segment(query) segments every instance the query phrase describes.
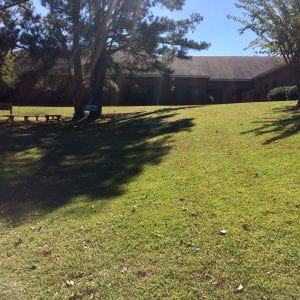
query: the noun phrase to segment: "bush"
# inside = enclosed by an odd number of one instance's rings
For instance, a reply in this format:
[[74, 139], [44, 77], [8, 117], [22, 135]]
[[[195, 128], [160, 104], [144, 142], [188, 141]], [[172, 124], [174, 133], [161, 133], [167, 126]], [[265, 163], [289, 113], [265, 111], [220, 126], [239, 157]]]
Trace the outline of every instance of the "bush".
[[290, 100], [298, 100], [299, 98], [299, 92], [296, 86], [290, 86], [292, 87], [288, 87], [287, 92], [287, 99]]
[[299, 94], [296, 86], [281, 86], [283, 87], [278, 87], [271, 90], [269, 92], [267, 96], [269, 100], [296, 100], [299, 98]]

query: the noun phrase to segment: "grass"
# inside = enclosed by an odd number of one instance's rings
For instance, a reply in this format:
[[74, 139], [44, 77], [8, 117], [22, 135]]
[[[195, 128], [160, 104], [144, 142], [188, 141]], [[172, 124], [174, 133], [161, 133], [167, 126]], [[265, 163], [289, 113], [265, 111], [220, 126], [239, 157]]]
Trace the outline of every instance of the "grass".
[[[171, 298], [183, 299], [297, 299], [300, 294], [299, 252], [300, 168], [299, 161], [300, 139], [299, 113], [289, 109], [293, 102], [275, 102], [189, 107], [143, 107], [105, 108], [105, 112], [135, 112], [134, 116], [114, 121], [105, 121], [80, 127], [72, 126], [68, 123], [0, 125], [0, 299], [134, 299], [138, 298], [151, 299]], [[55, 111], [71, 116], [71, 108], [51, 108], [19, 107], [17, 113]], [[226, 235], [219, 234], [222, 229], [227, 231]], [[243, 291], [236, 291], [241, 283]]]

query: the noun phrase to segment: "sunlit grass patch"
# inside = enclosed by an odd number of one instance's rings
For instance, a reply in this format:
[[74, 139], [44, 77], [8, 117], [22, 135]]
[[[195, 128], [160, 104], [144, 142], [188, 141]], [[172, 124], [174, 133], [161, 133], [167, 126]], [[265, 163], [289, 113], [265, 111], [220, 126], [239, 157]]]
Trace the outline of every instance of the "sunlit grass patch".
[[78, 127], [63, 123], [58, 124], [0, 125], [1, 148], [0, 159], [0, 298], [97, 298], [101, 299], [130, 298], [200, 298], [223, 299], [241, 298], [254, 299], [293, 299], [299, 296], [299, 227], [300, 191], [299, 141], [299, 112], [290, 109], [293, 103], [277, 102], [191, 107], [143, 107], [105, 108], [107, 112], [136, 112], [134, 116]]

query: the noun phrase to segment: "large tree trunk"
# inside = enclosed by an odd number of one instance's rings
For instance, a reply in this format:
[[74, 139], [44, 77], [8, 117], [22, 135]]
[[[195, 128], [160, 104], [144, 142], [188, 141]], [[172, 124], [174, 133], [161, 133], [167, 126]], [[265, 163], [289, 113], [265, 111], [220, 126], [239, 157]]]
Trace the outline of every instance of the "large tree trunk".
[[85, 114], [84, 114], [85, 94], [85, 90], [83, 84], [81, 80], [76, 80], [75, 72], [74, 71], [73, 90], [73, 95], [74, 113], [74, 117], [75, 119], [79, 119], [83, 118]]
[[72, 17], [72, 34], [73, 44], [72, 55], [74, 75], [72, 85], [72, 89], [74, 109], [74, 119], [80, 119], [84, 117], [84, 101], [85, 103], [84, 94], [84, 90], [82, 74], [81, 56], [80, 43], [80, 1], [73, 1], [72, 4], [71, 19]]
[[102, 101], [103, 91], [105, 80], [106, 71], [107, 65], [107, 58], [105, 52], [98, 56], [97, 55], [97, 60], [93, 63], [91, 71], [91, 88], [90, 92], [89, 103], [90, 105], [94, 105], [97, 109], [94, 111], [90, 111], [88, 118], [90, 121], [94, 121], [100, 117], [102, 112]]
[[296, 106], [296, 107], [300, 109], [300, 71], [297, 78], [296, 84], [298, 91], [298, 100]]
[[298, 96], [299, 94], [296, 106], [298, 108], [300, 108], [300, 62], [296, 63], [293, 63], [292, 66], [292, 70], [293, 68], [296, 84], [298, 91]]

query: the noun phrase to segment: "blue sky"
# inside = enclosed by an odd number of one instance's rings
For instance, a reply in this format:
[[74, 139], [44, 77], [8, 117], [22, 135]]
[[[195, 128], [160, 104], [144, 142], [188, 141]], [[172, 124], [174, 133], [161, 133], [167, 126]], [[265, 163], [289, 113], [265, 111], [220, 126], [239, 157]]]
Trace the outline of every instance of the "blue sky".
[[[228, 19], [227, 15], [241, 16], [241, 11], [234, 6], [235, 0], [186, 0], [186, 3], [182, 11], [169, 13], [167, 14], [171, 17], [178, 18], [184, 18], [195, 12], [200, 13], [204, 18], [203, 22], [198, 27], [194, 33], [188, 36], [198, 41], [206, 41], [212, 44], [209, 49], [200, 52], [192, 50], [191, 55], [228, 56], [237, 56], [256, 55], [257, 50], [250, 49], [244, 50], [251, 41], [255, 39], [255, 35], [251, 32], [247, 32], [242, 35], [239, 34], [238, 30], [241, 26], [240, 24]], [[162, 10], [157, 9], [155, 12], [164, 14]]]
[[[227, 18], [227, 15], [232, 15], [237, 16], [241, 15], [241, 11], [234, 6], [235, 0], [187, 0], [182, 11], [172, 12], [173, 13], [167, 12], [168, 16], [176, 19], [185, 18], [195, 12], [200, 13], [204, 18], [203, 22], [198, 27], [194, 33], [188, 36], [198, 41], [205, 41], [211, 43], [211, 47], [207, 50], [201, 51], [191, 51], [189, 55], [218, 56], [238, 56], [257, 55], [256, 50], [250, 49], [244, 50], [253, 39], [255, 39], [255, 35], [251, 32], [247, 32], [242, 35], [239, 34], [238, 30], [241, 26], [241, 25]], [[155, 9], [155, 13], [162, 15], [166, 15], [166, 12], [161, 9]], [[36, 4], [40, 2], [39, 0], [33, 0]]]

